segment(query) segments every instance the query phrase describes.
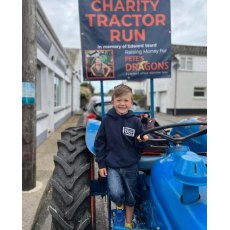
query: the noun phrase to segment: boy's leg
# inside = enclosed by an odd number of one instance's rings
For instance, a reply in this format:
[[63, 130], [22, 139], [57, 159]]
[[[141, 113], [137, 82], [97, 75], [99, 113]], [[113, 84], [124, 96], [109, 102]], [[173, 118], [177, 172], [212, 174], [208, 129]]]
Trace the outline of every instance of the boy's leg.
[[124, 203], [125, 197], [125, 192], [123, 188], [123, 185], [121, 177], [118, 171], [119, 170], [108, 168], [107, 173], [108, 173], [107, 178], [109, 194], [111, 198], [111, 199], [116, 205], [120, 206]]
[[138, 166], [137, 164], [128, 168], [122, 169], [122, 173], [125, 187], [125, 200], [126, 218], [126, 227], [132, 229], [132, 222], [134, 210], [135, 202], [136, 185], [137, 181], [138, 173]]
[[125, 199], [125, 192], [123, 188], [123, 184], [122, 179], [119, 172], [119, 169], [116, 169], [108, 168], [107, 172], [108, 172], [107, 178], [109, 195], [110, 195], [112, 201], [116, 204], [115, 217], [115, 225], [119, 226], [124, 227], [125, 221], [125, 217], [124, 204], [123, 206]]
[[132, 224], [133, 214], [134, 210], [134, 206], [127, 206], [126, 204], [125, 208], [126, 212], [126, 224]]

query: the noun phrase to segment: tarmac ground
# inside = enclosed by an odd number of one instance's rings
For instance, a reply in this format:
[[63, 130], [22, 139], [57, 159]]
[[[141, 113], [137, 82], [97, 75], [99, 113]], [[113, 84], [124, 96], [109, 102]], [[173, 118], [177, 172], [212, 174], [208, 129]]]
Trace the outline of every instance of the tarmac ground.
[[[54, 168], [53, 157], [57, 152], [57, 140], [61, 139], [61, 132], [70, 127], [76, 127], [78, 123], [81, 116], [80, 114], [76, 114], [71, 117], [58, 128], [55, 132], [51, 133], [49, 137], [36, 149], [36, 187], [29, 191], [22, 191], [22, 230], [47, 230], [51, 229], [43, 226], [51, 226], [52, 220], [48, 210], [48, 205], [51, 198], [51, 194], [50, 181]], [[186, 118], [195, 117], [196, 115], [175, 116], [159, 113], [155, 113], [155, 117], [160, 125], [165, 125], [171, 123], [175, 123], [178, 121]], [[107, 222], [106, 224], [106, 219], [103, 215], [106, 211], [101, 213], [101, 210], [106, 210], [106, 202], [105, 198], [97, 197], [97, 207], [100, 211], [101, 218], [97, 218], [102, 221], [98, 224], [101, 226], [100, 230], [106, 230]], [[43, 208], [43, 215], [48, 215], [48, 218], [39, 216], [42, 210]], [[206, 114], [204, 115], [197, 115], [207, 118]], [[42, 220], [38, 219], [42, 217]]]

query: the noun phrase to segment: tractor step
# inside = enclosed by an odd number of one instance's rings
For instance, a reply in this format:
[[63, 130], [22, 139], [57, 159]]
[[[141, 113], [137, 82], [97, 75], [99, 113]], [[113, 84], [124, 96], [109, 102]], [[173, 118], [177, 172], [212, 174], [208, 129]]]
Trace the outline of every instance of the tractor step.
[[[116, 209], [113, 209], [112, 212], [111, 222], [112, 226], [112, 230], [127, 230], [128, 228], [120, 226], [115, 225], [115, 221]], [[133, 226], [132, 230], [152, 230], [148, 228], [146, 228], [144, 223], [140, 223], [137, 221], [136, 220], [135, 215], [134, 213]]]
[[[118, 227], [115, 226], [111, 228], [114, 230], [126, 230], [129, 228], [122, 227], [116, 226]], [[132, 228], [132, 230], [150, 230], [152, 229], [140, 228]]]

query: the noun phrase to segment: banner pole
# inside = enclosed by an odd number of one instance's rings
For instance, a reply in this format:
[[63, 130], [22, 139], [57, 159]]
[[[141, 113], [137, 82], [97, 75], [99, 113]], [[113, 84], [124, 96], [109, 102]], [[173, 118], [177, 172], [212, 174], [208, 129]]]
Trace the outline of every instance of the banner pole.
[[102, 119], [105, 115], [104, 106], [104, 93], [103, 80], [100, 80], [100, 87], [101, 91], [100, 89], [101, 101], [101, 109]]
[[150, 80], [150, 92], [151, 106], [151, 118], [154, 118], [154, 81], [152, 77]]

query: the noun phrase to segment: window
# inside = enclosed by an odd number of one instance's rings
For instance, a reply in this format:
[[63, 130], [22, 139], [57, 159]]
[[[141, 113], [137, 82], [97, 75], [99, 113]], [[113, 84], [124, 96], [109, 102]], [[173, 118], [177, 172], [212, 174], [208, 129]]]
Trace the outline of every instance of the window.
[[61, 106], [61, 79], [55, 76], [54, 79], [54, 106], [56, 107]]
[[42, 90], [42, 86], [41, 88], [42, 84], [41, 70], [41, 66], [39, 65], [37, 65], [37, 70], [36, 85], [36, 105], [37, 111], [43, 110], [42, 109], [42, 105], [41, 101], [42, 95], [41, 96]]
[[58, 56], [57, 59], [56, 64], [64, 73], [66, 70], [66, 64], [64, 60], [61, 56]]
[[181, 57], [180, 68], [180, 69], [187, 70], [192, 70], [193, 68], [193, 61], [192, 57]]
[[193, 68], [193, 61], [191, 57], [188, 57], [187, 60], [187, 70], [192, 70]]
[[194, 97], [206, 97], [206, 88], [204, 87], [194, 87]]
[[38, 43], [43, 49], [48, 55], [52, 44], [50, 40], [45, 32], [38, 22], [36, 24], [36, 38]]
[[70, 97], [71, 89], [70, 91], [71, 88], [69, 83], [66, 83], [66, 105], [70, 105]]

